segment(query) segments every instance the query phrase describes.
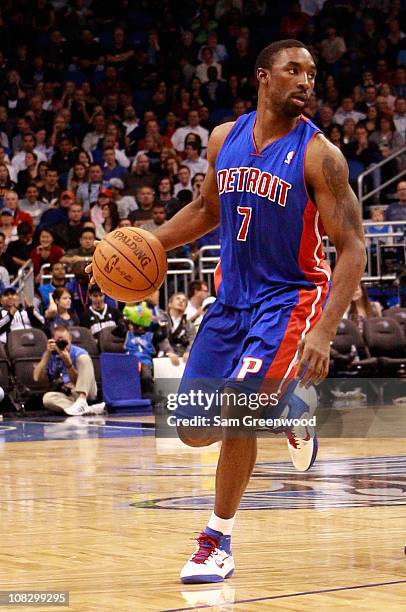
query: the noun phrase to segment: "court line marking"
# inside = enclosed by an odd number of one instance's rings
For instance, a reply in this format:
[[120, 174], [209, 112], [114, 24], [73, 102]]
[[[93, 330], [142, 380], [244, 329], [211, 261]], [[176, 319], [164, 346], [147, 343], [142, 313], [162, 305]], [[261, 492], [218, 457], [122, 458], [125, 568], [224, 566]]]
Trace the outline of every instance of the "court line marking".
[[[284, 594], [265, 597], [251, 598], [250, 599], [238, 600], [234, 602], [225, 602], [221, 605], [231, 604], [236, 605], [255, 602], [274, 600], [293, 597], [312, 595], [360, 589], [401, 584], [406, 584], [406, 579], [403, 580], [356, 585], [341, 587], [336, 587], [328, 589], [324, 589], [309, 591]], [[191, 607], [186, 607], [162, 610], [161, 612], [182, 612], [197, 609], [207, 609], [215, 607], [216, 604], [210, 605], [203, 604]]]

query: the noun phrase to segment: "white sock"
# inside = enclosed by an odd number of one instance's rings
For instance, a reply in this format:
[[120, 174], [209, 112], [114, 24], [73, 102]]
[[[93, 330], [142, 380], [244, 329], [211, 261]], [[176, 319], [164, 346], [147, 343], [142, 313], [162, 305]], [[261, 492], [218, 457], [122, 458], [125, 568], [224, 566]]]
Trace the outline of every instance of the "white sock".
[[213, 512], [210, 518], [207, 526], [211, 529], [221, 532], [224, 535], [231, 535], [235, 520], [235, 516], [229, 519], [223, 519], [219, 517]]

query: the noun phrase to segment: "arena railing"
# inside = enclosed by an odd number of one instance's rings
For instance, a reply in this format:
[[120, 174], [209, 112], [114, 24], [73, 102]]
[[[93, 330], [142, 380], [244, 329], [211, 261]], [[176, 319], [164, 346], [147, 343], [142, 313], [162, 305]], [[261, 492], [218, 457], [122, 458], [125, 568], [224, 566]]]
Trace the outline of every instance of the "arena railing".
[[374, 173], [379, 173], [379, 180], [381, 168], [391, 161], [396, 159], [402, 155], [406, 154], [406, 145], [393, 153], [386, 158], [379, 162], [371, 165], [357, 177], [358, 198], [361, 206], [372, 197], [377, 196], [385, 188], [395, 183], [403, 177], [406, 176], [406, 167], [401, 170], [395, 175], [383, 183], [379, 181], [379, 186], [364, 194], [363, 191], [365, 178]]
[[[396, 279], [400, 270], [404, 265], [406, 259], [404, 230], [406, 230], [406, 220], [404, 221], [376, 223], [372, 222], [364, 222], [367, 250], [367, 267], [363, 278], [366, 282], [385, 281], [392, 281]], [[198, 269], [199, 278], [207, 283], [210, 291], [214, 292], [213, 279], [215, 269], [219, 259], [213, 252], [220, 252], [220, 245], [206, 245], [199, 250]], [[334, 245], [329, 241], [328, 236], [323, 236], [323, 248], [327, 262], [333, 267], [335, 262], [336, 252]], [[391, 231], [383, 233], [371, 233], [371, 228], [375, 227], [379, 228], [384, 225], [388, 226]], [[387, 263], [391, 255], [395, 261], [391, 264]], [[399, 263], [395, 264], [398, 258]]]

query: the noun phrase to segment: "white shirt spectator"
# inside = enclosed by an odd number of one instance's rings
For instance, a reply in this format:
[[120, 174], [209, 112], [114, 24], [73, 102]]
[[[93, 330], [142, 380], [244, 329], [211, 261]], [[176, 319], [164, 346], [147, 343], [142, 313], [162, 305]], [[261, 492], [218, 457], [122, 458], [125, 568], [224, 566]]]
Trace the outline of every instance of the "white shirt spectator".
[[183, 127], [178, 128], [171, 137], [171, 141], [176, 151], [184, 151], [184, 143], [186, 136], [190, 133], [194, 133], [199, 135], [201, 139], [202, 144], [202, 148], [205, 150], [207, 148], [208, 136], [208, 130], [199, 125], [195, 126], [188, 125]]
[[37, 226], [39, 222], [41, 215], [51, 207], [44, 202], [37, 200], [36, 202], [32, 203], [25, 198], [20, 200], [19, 201], [19, 209], [25, 212], [30, 214], [33, 219], [34, 225]]
[[217, 70], [217, 74], [219, 81], [222, 76], [222, 65], [214, 61], [210, 64], [206, 64], [208, 63], [203, 62], [197, 66], [195, 74], [200, 80], [203, 84], [208, 82], [209, 79], [207, 74], [208, 68], [214, 66]]
[[3, 266], [0, 266], [0, 282], [3, 283], [4, 287], [6, 287], [10, 285], [10, 278], [8, 270]]
[[[26, 169], [26, 151], [21, 151], [15, 155], [12, 159], [11, 163], [16, 172], [18, 172]], [[46, 156], [39, 150], [35, 148], [34, 151], [37, 156], [37, 163], [44, 161], [46, 162], [47, 160]]]
[[120, 219], [126, 219], [132, 211], [138, 210], [138, 206], [134, 197], [130, 195], [125, 195], [119, 199], [115, 200], [115, 203], [117, 206]]
[[357, 123], [362, 120], [366, 119], [366, 115], [360, 112], [355, 110], [348, 111], [340, 110], [340, 109], [333, 115], [333, 121], [339, 125], [343, 125], [345, 120], [349, 118], [354, 120], [356, 124]]
[[188, 190], [192, 192], [193, 192], [193, 188], [190, 180], [189, 183], [186, 185], [183, 184], [179, 182], [174, 186], [174, 196], [177, 196], [178, 193], [183, 190]]
[[206, 174], [208, 169], [208, 162], [205, 158], [199, 157], [198, 159], [194, 161], [186, 159], [181, 163], [186, 166], [190, 169], [191, 173], [191, 178], [193, 178], [197, 173], [201, 173]]
[[405, 138], [406, 134], [406, 114], [396, 114], [393, 116], [393, 120], [395, 125], [396, 131], [400, 133], [403, 138]]

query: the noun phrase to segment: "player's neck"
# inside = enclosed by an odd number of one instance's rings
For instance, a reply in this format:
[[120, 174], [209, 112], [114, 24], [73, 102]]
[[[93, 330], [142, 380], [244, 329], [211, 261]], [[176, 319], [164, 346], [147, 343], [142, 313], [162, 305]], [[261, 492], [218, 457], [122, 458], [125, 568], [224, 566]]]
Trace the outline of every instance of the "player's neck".
[[267, 106], [266, 101], [261, 102], [263, 103], [258, 102], [258, 106], [256, 115], [256, 119], [254, 127], [254, 135], [258, 150], [262, 150], [267, 145], [281, 138], [291, 131], [297, 124], [301, 116], [295, 117], [288, 117], [275, 112], [275, 111]]

